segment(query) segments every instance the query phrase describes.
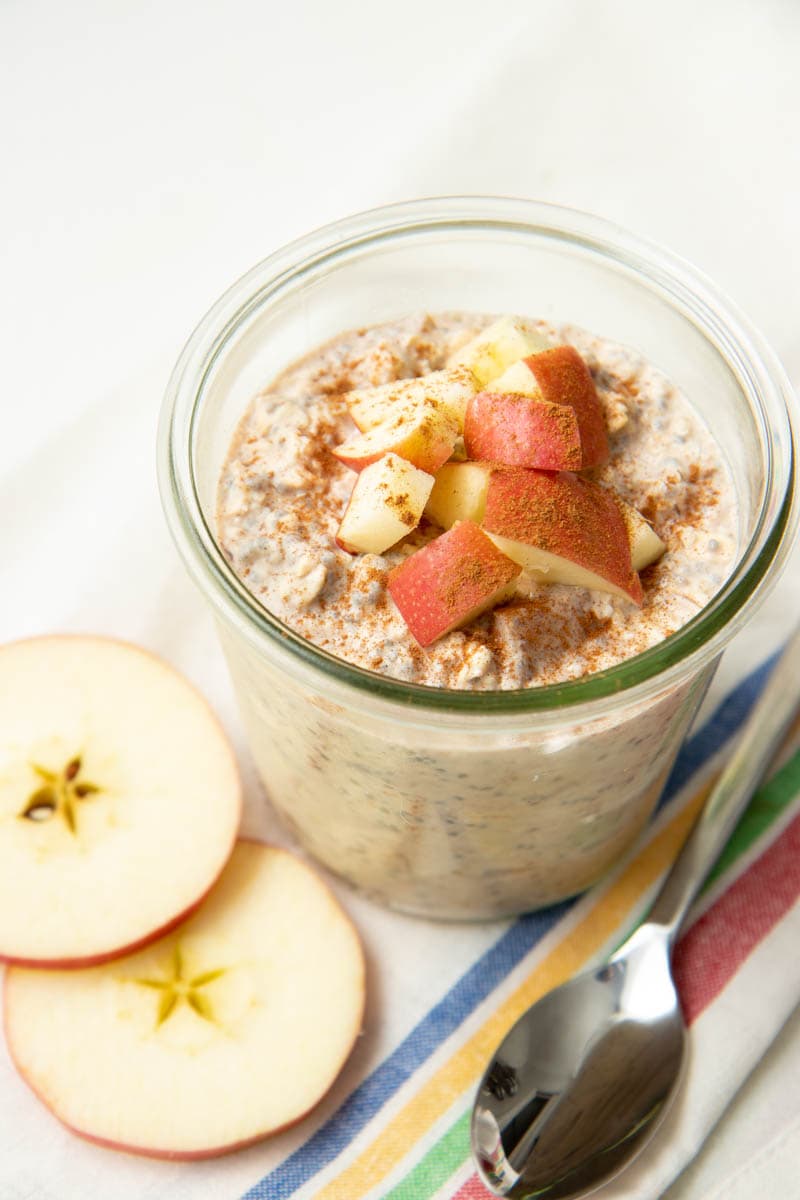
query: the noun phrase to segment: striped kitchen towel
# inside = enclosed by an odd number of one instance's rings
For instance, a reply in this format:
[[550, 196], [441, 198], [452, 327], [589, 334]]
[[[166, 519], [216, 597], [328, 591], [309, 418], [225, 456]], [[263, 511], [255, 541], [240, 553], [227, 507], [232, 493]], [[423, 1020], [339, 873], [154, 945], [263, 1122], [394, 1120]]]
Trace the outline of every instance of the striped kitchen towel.
[[[353, 1089], [336, 1111], [315, 1128], [306, 1124], [306, 1139], [246, 1193], [246, 1200], [476, 1200], [489, 1196], [477, 1178], [469, 1154], [469, 1118], [476, 1085], [492, 1051], [519, 1015], [543, 993], [609, 953], [641, 919], [659, 883], [677, 853], [771, 667], [771, 660], [739, 684], [682, 750], [655, 818], [639, 846], [611, 877], [583, 897], [513, 921], [389, 1053]], [[655, 1200], [692, 1158], [800, 999], [800, 956], [796, 952], [800, 913], [796, 905], [800, 886], [800, 724], [794, 724], [770, 779], [759, 790], [695, 905], [676, 950], [675, 971], [686, 1018], [692, 1030], [690, 1064], [681, 1091], [661, 1133], [631, 1169], [597, 1196]]]

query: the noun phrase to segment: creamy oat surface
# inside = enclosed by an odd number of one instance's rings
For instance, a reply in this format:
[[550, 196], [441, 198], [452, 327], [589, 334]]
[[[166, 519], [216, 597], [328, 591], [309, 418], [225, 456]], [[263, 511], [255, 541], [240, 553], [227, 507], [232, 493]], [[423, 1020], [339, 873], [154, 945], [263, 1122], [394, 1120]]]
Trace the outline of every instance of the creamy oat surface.
[[512, 689], [562, 681], [610, 667], [657, 643], [689, 621], [718, 591], [735, 563], [737, 519], [734, 488], [718, 446], [688, 401], [664, 376], [635, 353], [571, 325], [556, 326], [531, 319], [529, 328], [578, 348], [593, 376], [605, 413], [611, 451], [609, 463], [584, 475], [611, 487], [646, 516], [668, 547], [662, 558], [643, 572], [644, 605], [581, 588], [521, 581], [514, 600], [424, 649], [420, 649], [385, 589], [388, 570], [441, 531], [426, 523], [383, 555], [350, 555], [336, 546], [334, 539], [356, 476], [333, 456], [332, 448], [356, 433], [343, 396], [350, 389], [420, 375], [443, 367], [448, 356], [493, 319], [468, 313], [411, 316], [393, 323], [345, 333], [288, 368], [253, 399], [234, 436], [218, 487], [218, 537], [233, 569], [263, 606], [318, 646], [356, 665], [410, 682], [457, 689]]

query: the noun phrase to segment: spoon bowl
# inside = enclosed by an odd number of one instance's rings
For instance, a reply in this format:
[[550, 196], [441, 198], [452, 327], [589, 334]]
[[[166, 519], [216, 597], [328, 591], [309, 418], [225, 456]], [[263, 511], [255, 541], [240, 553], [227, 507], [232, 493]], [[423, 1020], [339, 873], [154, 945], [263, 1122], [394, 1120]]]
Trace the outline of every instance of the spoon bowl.
[[499, 1047], [480, 1084], [472, 1121], [473, 1151], [485, 1180], [499, 1196], [564, 1198], [587, 1193], [615, 1175], [650, 1138], [666, 1112], [682, 1073], [686, 1049], [686, 1030], [669, 968], [669, 945], [666, 930], [643, 926], [619, 956], [546, 994], [520, 1018]]

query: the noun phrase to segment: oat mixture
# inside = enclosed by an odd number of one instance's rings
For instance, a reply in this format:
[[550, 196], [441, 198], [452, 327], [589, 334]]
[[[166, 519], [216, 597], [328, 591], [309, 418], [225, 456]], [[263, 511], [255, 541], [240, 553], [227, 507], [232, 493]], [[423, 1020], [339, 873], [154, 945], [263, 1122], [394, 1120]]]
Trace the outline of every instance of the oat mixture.
[[337, 548], [334, 538], [356, 476], [330, 450], [356, 433], [343, 396], [347, 390], [419, 375], [444, 367], [447, 357], [488, 324], [493, 317], [449, 313], [415, 316], [342, 335], [290, 367], [253, 399], [234, 436], [219, 486], [217, 534], [233, 569], [263, 606], [315, 644], [352, 663], [401, 680], [456, 689], [514, 689], [562, 681], [610, 667], [659, 642], [691, 619], [716, 593], [733, 567], [737, 545], [737, 515], [733, 485], [717, 444], [685, 397], [660, 373], [631, 351], [570, 325], [555, 327], [533, 319], [526, 324], [557, 342], [571, 342], [587, 362], [603, 405], [611, 449], [610, 461], [587, 476], [612, 487], [650, 521], [668, 549], [661, 559], [641, 573], [645, 597], [642, 609], [614, 596], [576, 587], [520, 582], [514, 600], [421, 650], [385, 589], [388, 570], [441, 531], [426, 523], [386, 553], [353, 556]]

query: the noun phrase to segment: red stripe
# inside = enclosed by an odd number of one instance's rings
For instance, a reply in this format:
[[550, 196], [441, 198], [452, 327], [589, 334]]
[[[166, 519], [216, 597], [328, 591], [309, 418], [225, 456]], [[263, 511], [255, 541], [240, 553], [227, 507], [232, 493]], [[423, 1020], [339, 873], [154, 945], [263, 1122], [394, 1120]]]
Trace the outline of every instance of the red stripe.
[[[714, 1001], [756, 947], [789, 911], [800, 896], [800, 817], [798, 815], [775, 841], [719, 898], [704, 915], [687, 930], [677, 944], [673, 960], [674, 973], [686, 1021], [690, 1025]], [[492, 1200], [492, 1195], [473, 1174], [453, 1196], [451, 1200]]]
[[691, 1024], [717, 997], [755, 948], [792, 907], [800, 894], [800, 816], [798, 816], [772, 845], [726, 890], [715, 904], [687, 930], [677, 945], [673, 962], [674, 973], [687, 1024]]

